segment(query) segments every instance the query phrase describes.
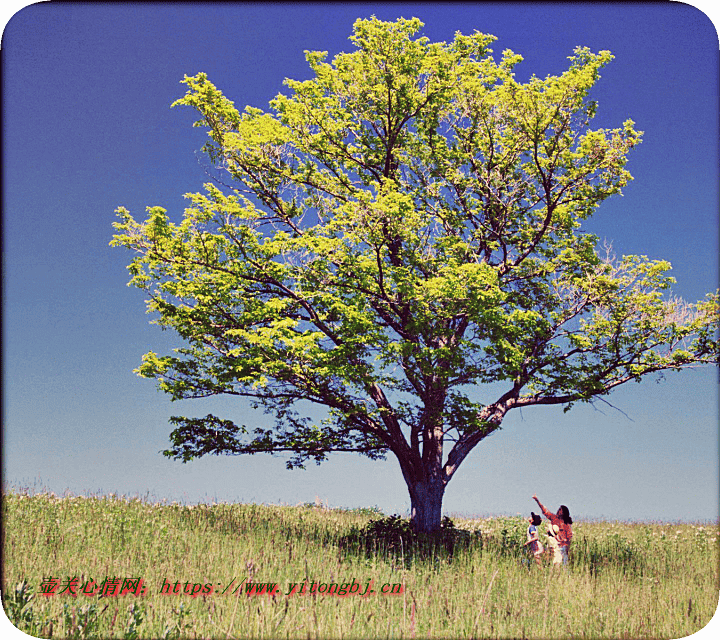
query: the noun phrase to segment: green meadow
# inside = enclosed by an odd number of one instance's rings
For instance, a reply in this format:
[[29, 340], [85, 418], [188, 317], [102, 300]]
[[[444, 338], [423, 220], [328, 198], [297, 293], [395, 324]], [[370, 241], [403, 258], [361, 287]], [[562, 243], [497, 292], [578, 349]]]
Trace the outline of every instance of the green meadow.
[[523, 518], [453, 518], [440, 537], [418, 540], [409, 535], [405, 521], [385, 518], [377, 509], [338, 510], [315, 505], [283, 506], [220, 503], [189, 506], [138, 498], [62, 496], [13, 490], [2, 495], [2, 595], [5, 612], [18, 628], [36, 637], [52, 638], [683, 638], [704, 627], [718, 606], [718, 526], [705, 524], [632, 523], [600, 521], [575, 522], [570, 565], [563, 569], [533, 565], [523, 548], [526, 525]]

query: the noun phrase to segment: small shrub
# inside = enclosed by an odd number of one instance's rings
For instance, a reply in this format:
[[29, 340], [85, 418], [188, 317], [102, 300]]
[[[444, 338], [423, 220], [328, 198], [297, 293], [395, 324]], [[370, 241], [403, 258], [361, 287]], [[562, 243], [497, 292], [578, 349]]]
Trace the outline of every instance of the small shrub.
[[380, 555], [389, 559], [404, 560], [407, 564], [415, 559], [420, 560], [441, 557], [451, 560], [454, 553], [462, 548], [468, 548], [479, 541], [479, 536], [470, 532], [456, 528], [452, 520], [447, 516], [443, 517], [440, 530], [433, 534], [418, 534], [412, 528], [409, 520], [395, 514], [386, 517], [374, 519], [362, 527], [353, 527], [349, 534], [341, 538], [339, 542], [341, 548], [348, 550], [355, 549], [367, 555]]

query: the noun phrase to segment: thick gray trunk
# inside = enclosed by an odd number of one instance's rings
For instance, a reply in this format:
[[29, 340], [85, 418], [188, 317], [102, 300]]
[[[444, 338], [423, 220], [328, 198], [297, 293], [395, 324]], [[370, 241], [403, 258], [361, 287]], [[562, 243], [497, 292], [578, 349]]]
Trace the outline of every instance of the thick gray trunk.
[[441, 482], [417, 482], [409, 486], [411, 501], [411, 524], [414, 530], [419, 533], [433, 533], [440, 530], [442, 518], [442, 501], [445, 488]]

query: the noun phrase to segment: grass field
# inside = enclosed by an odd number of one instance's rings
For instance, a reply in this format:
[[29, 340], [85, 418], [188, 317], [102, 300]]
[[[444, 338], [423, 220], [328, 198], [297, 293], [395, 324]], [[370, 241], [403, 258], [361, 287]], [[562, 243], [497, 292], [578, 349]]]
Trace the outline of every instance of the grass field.
[[[344, 511], [313, 506], [268, 506], [224, 503], [189, 506], [118, 497], [60, 497], [46, 493], [31, 495], [15, 490], [2, 495], [3, 605], [8, 616], [20, 629], [36, 637], [84, 638], [684, 638], [705, 626], [718, 606], [718, 529], [716, 525], [601, 522], [575, 522], [570, 565], [565, 569], [533, 566], [521, 548], [526, 526], [522, 518], [455, 519], [454, 547], [432, 540], [418, 543], [392, 532], [405, 530], [397, 519], [379, 536], [362, 535], [369, 522], [382, 517], [375, 509]], [[275, 593], [257, 595], [261, 584]], [[125, 594], [113, 596], [113, 590], [124, 586]], [[55, 585], [55, 595], [42, 593]]]

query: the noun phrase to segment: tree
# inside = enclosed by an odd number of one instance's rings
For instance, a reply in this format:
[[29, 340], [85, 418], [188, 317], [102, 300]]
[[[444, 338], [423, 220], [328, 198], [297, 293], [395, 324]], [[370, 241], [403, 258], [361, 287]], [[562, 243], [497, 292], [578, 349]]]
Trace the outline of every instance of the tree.
[[[176, 224], [162, 207], [149, 207], [147, 220], [138, 223], [123, 207], [112, 244], [134, 250], [130, 283], [144, 290], [156, 322], [182, 336], [185, 345], [172, 355], [146, 354], [138, 371], [177, 400], [226, 394], [249, 398], [274, 418], [275, 428], [251, 430], [210, 414], [203, 418], [176, 417], [167, 456], [184, 461], [208, 454], [290, 453], [288, 468], [323, 459], [332, 451], [353, 451], [377, 460], [390, 452], [397, 458], [410, 493], [412, 525], [420, 532], [438, 529], [445, 487], [473, 448], [497, 429], [512, 408], [590, 402], [620, 385], [660, 371], [717, 362], [718, 293], [692, 305], [669, 295], [669, 263], [637, 256], [615, 257], [581, 226], [599, 204], [628, 184], [627, 154], [642, 138], [630, 119], [617, 129], [589, 129], [597, 105], [589, 95], [611, 53], [576, 49], [564, 74], [520, 83], [512, 72], [522, 57], [506, 49], [497, 63], [490, 48], [494, 36], [457, 34], [451, 43], [433, 43], [417, 35], [423, 24], [418, 20], [357, 20], [351, 39], [357, 49], [326, 62], [326, 52], [305, 52], [314, 77], [306, 81], [285, 80], [290, 94], [275, 97], [268, 112], [248, 107], [242, 113], [201, 73], [184, 79], [188, 92], [173, 104], [196, 108], [210, 139], [205, 149], [215, 167], [232, 181], [207, 183], [205, 193], [186, 194], [191, 205]], [[299, 410], [308, 402], [325, 409], [316, 420]]]

